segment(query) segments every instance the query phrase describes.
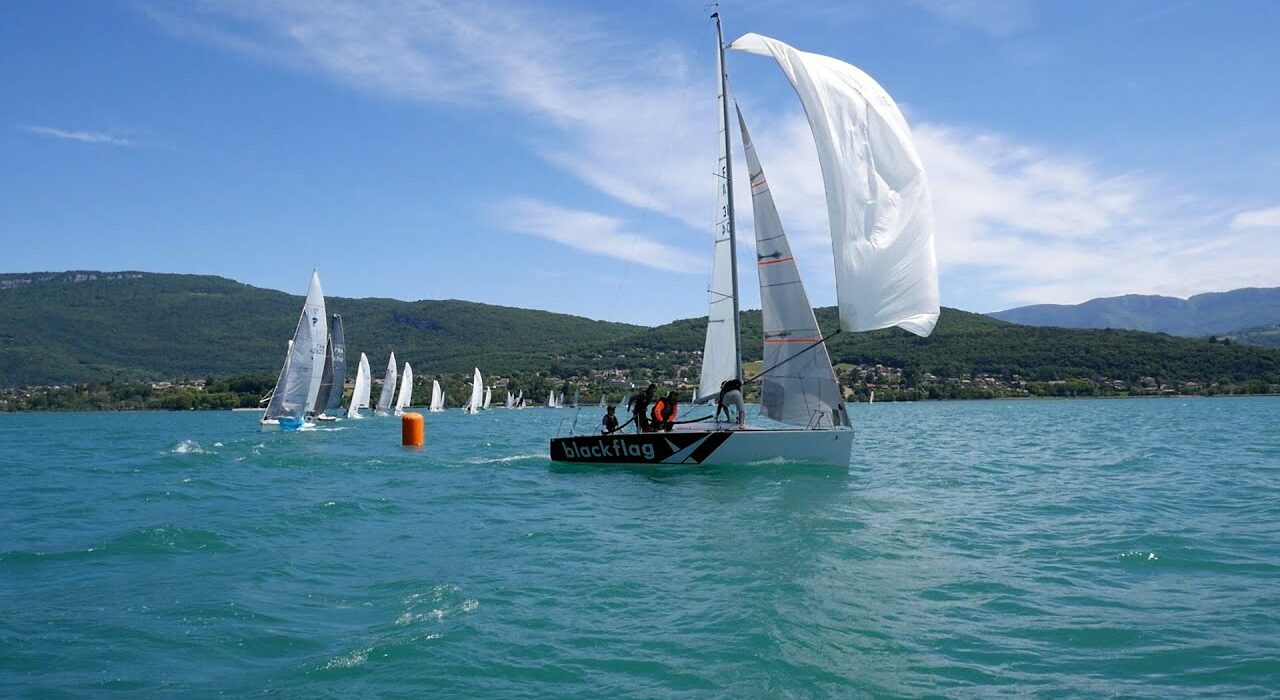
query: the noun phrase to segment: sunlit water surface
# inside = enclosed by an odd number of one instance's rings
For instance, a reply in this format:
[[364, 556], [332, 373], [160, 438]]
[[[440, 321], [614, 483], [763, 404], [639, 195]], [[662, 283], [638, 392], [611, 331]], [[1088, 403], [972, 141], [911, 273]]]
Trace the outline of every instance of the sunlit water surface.
[[[851, 405], [858, 434], [849, 468], [829, 469], [783, 464], [709, 468], [560, 467], [548, 463], [547, 443], [575, 414], [545, 409], [426, 415], [427, 448], [417, 453], [400, 447], [398, 420], [368, 418], [309, 433], [261, 434], [251, 413], [0, 415], [0, 696], [206, 696], [506, 698], [843, 697], [1259, 697], [1280, 695], [1280, 399], [1255, 398]], [[580, 429], [599, 420], [595, 408], [581, 411]]]

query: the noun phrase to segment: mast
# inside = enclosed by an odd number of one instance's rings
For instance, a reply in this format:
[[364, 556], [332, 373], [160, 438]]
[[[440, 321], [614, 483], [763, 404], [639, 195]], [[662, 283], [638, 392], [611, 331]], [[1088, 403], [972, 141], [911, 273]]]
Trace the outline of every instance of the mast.
[[742, 377], [741, 360], [741, 347], [739, 313], [739, 291], [736, 250], [736, 229], [734, 209], [730, 129], [727, 94], [727, 70], [725, 65], [723, 37], [719, 12], [711, 14], [716, 24], [717, 52], [719, 79], [720, 132], [723, 139], [724, 168], [722, 185], [725, 189], [726, 201], [726, 214], [728, 230], [733, 311], [732, 315], [734, 346], [734, 364], [735, 378], [741, 381]]

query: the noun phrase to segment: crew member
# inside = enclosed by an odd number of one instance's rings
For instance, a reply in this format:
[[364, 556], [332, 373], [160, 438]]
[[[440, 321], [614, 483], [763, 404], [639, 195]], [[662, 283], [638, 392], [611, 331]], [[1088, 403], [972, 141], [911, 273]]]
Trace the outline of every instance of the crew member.
[[678, 412], [678, 399], [676, 393], [673, 391], [666, 396], [658, 400], [653, 409], [653, 430], [671, 431]]
[[736, 407], [738, 428], [745, 427], [745, 407], [741, 390], [742, 384], [739, 379], [735, 378], [726, 381], [721, 384], [719, 395], [717, 399], [716, 421], [719, 422], [722, 410], [727, 421], [731, 417], [730, 405]]
[[615, 406], [609, 405], [605, 414], [602, 419], [600, 426], [601, 435], [607, 435], [617, 431], [619, 427], [618, 419], [615, 414]]
[[656, 393], [656, 385], [651, 383], [644, 392], [633, 397], [631, 404], [631, 408], [633, 413], [633, 419], [636, 424], [637, 432], [651, 432], [649, 417], [649, 406], [652, 402]]

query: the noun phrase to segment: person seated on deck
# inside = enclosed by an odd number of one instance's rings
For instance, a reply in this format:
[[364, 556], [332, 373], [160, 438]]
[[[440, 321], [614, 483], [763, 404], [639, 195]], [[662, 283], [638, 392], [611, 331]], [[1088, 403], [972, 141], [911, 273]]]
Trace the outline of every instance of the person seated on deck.
[[630, 406], [636, 426], [637, 432], [651, 432], [651, 428], [649, 418], [649, 405], [653, 401], [656, 391], [656, 385], [651, 383], [643, 393], [639, 394], [632, 398]]
[[616, 432], [619, 428], [618, 420], [615, 414], [615, 406], [609, 405], [606, 412], [601, 421], [600, 430], [601, 434], [606, 435]]
[[734, 406], [737, 412], [737, 423], [739, 428], [745, 427], [745, 406], [741, 391], [742, 383], [739, 379], [735, 378], [722, 383], [717, 401], [715, 420], [719, 423], [722, 410], [726, 420], [731, 418], [729, 407]]
[[653, 431], [662, 430], [668, 432], [672, 430], [678, 411], [678, 399], [676, 393], [673, 391], [666, 396], [658, 400], [653, 409]]

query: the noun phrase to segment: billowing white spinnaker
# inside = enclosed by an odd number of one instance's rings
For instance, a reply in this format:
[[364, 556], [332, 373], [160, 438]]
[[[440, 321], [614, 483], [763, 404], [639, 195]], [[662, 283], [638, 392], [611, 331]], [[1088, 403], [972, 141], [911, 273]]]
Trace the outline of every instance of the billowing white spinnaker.
[[864, 331], [897, 326], [921, 336], [929, 336], [940, 314], [932, 207], [926, 176], [904, 116], [888, 93], [868, 75], [852, 65], [830, 57], [800, 51], [780, 41], [752, 33], [735, 40], [729, 48], [774, 58], [797, 92], [811, 126], [824, 181], [835, 262], [837, 293], [842, 328], [847, 331]]

